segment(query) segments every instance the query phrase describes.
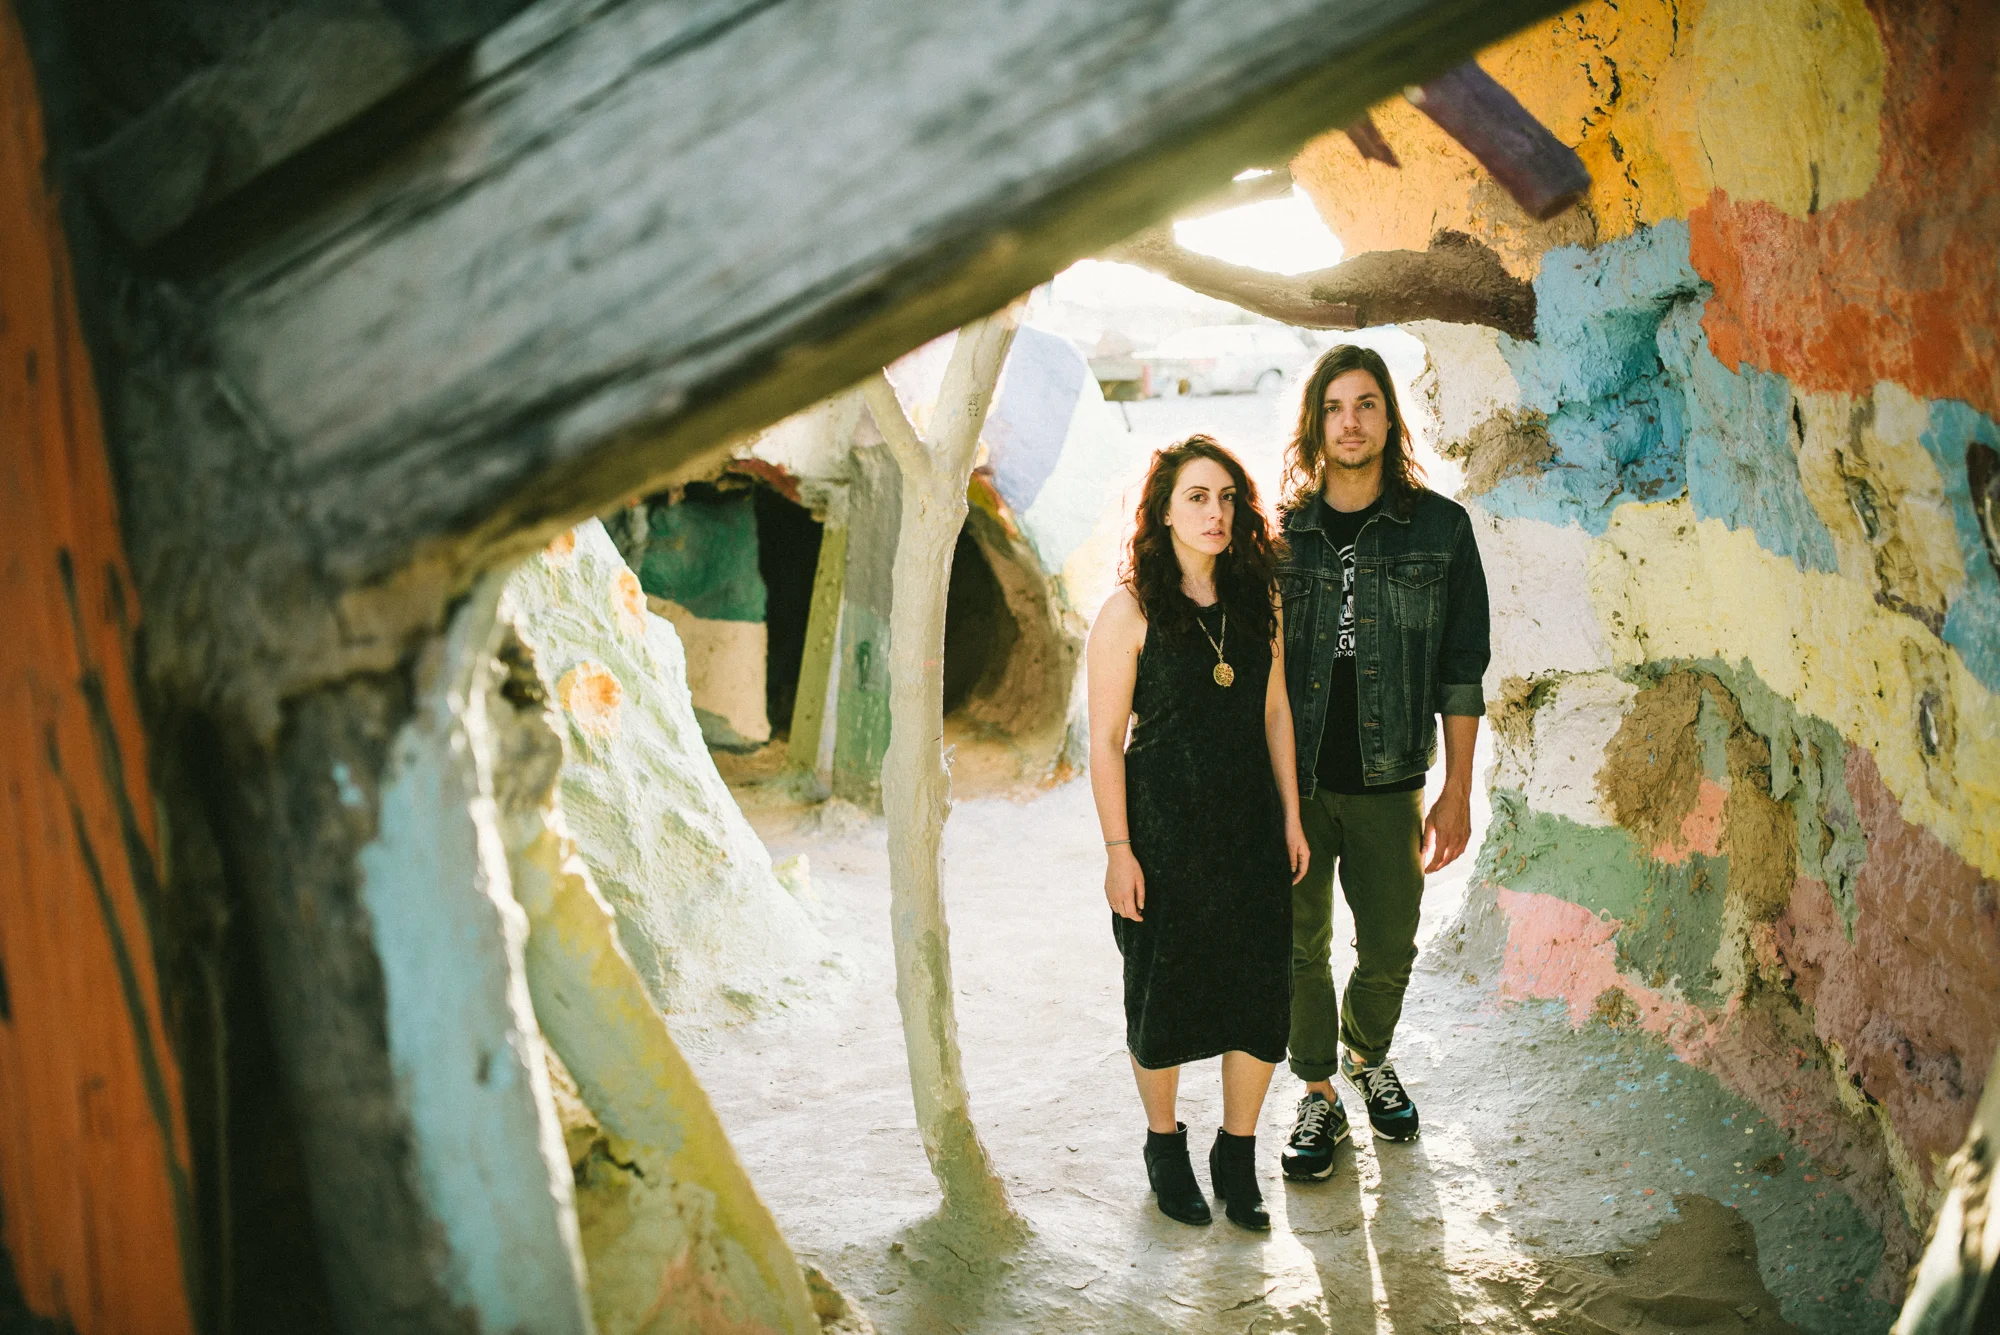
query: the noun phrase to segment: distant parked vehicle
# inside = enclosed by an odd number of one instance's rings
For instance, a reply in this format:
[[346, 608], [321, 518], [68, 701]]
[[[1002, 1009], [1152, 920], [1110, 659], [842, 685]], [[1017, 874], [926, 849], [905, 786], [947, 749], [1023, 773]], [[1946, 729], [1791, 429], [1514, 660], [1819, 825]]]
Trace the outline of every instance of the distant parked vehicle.
[[1266, 393], [1273, 391], [1306, 360], [1310, 350], [1296, 334], [1281, 327], [1250, 325], [1196, 327], [1169, 336], [1152, 349], [1135, 354], [1134, 360], [1143, 368], [1146, 391], [1155, 395], [1198, 395], [1247, 392]]
[[1117, 354], [1092, 356], [1089, 361], [1091, 372], [1098, 382], [1104, 398], [1111, 401], [1134, 400], [1152, 396], [1148, 369], [1131, 352]]

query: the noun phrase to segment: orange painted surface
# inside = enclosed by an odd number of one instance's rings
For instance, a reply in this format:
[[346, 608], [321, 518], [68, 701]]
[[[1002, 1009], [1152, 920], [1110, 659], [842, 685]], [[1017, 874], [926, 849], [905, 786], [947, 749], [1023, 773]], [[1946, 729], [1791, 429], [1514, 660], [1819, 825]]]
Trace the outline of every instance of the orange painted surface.
[[1991, 416], [2000, 416], [2000, 269], [1993, 257], [2000, 215], [2000, 7], [1989, 3], [1898, 5], [1873, 5], [1887, 55], [1881, 169], [1868, 193], [1800, 220], [1764, 203], [1734, 201], [1720, 191], [1690, 215], [1692, 266], [1715, 287], [1703, 320], [1712, 349], [1725, 365], [1749, 364], [1785, 375], [1799, 388], [1863, 393], [1890, 379], [1922, 397], [1961, 399]]
[[128, 663], [135, 604], [122, 553], [103, 435], [54, 204], [42, 183], [43, 131], [33, 74], [12, 6], [0, 6], [0, 571], [0, 969], [0, 1237], [28, 1308], [87, 1333], [192, 1330], [186, 1251], [192, 1245], [187, 1133], [178, 1072], [166, 1037], [139, 886], [152, 882], [156, 846], [142, 732]]

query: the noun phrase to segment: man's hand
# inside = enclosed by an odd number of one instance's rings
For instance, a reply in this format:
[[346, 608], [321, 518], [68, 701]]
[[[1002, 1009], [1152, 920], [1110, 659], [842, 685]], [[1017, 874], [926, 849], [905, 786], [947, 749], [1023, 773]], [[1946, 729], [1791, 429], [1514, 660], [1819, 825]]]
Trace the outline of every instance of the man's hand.
[[1293, 875], [1292, 883], [1296, 885], [1305, 875], [1310, 863], [1310, 847], [1299, 820], [1294, 816], [1286, 821], [1286, 842]]
[[1145, 895], [1143, 873], [1128, 844], [1119, 844], [1107, 850], [1107, 866], [1105, 888], [1107, 900], [1114, 914], [1135, 921], [1141, 921]]
[[1469, 794], [1456, 792], [1449, 784], [1425, 820], [1423, 839], [1424, 873], [1433, 873], [1450, 864], [1462, 855], [1469, 841], [1471, 826]]

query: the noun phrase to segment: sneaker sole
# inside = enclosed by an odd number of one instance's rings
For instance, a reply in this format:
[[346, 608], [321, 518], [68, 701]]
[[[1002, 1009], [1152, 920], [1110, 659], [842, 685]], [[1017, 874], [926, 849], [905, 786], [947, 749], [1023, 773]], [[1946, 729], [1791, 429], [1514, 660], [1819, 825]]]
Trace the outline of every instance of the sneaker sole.
[[[1323, 1181], [1332, 1175], [1337, 1165], [1336, 1159], [1330, 1155], [1326, 1168], [1318, 1172], [1295, 1172], [1285, 1166], [1281, 1158], [1281, 1174], [1287, 1181], [1314, 1182]], [[1351, 1130], [1338, 1136], [1334, 1143], [1334, 1150], [1351, 1139]]]

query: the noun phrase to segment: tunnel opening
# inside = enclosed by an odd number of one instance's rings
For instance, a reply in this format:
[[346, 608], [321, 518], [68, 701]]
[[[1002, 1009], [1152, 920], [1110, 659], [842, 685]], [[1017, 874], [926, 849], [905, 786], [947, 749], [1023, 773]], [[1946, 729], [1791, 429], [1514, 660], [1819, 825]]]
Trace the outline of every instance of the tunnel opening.
[[957, 748], [953, 782], [964, 791], [1013, 791], [1021, 785], [1039, 785], [1065, 775], [1072, 684], [1077, 677], [1082, 635], [1031, 547], [997, 509], [974, 504], [957, 541], [947, 598], [943, 670], [943, 710], [947, 742]]
[[955, 550], [947, 599], [943, 673], [943, 707], [946, 717], [960, 714], [975, 695], [990, 695], [1003, 681], [1008, 661], [1021, 637], [1021, 631], [989, 559], [968, 530], [961, 530]]
[[790, 734], [807, 637], [813, 591], [824, 526], [807, 508], [761, 481], [752, 488], [757, 544], [757, 565], [766, 589], [765, 703], [772, 739], [786, 739]]

